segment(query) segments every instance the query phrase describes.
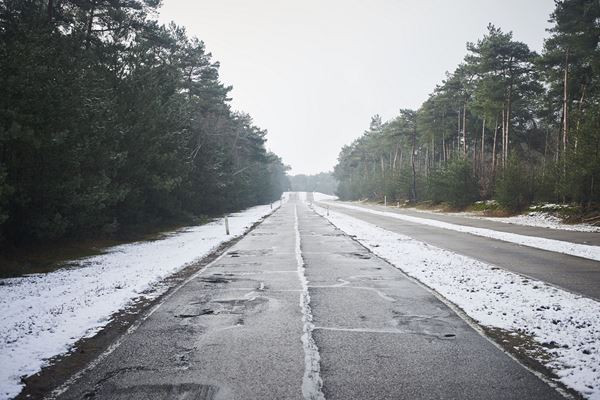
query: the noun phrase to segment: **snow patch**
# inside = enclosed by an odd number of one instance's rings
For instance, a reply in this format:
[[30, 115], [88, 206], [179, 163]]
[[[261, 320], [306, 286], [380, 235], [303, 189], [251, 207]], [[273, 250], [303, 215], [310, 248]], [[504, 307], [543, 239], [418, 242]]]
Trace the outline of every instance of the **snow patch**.
[[379, 211], [363, 207], [349, 205], [347, 204], [335, 203], [336, 206], [340, 207], [398, 219], [406, 221], [435, 227], [489, 238], [517, 244], [549, 251], [600, 261], [600, 247], [598, 246], [580, 244], [539, 237], [529, 236], [506, 232], [496, 231], [489, 229], [459, 225], [431, 219], [424, 218], [395, 213]]
[[109, 248], [105, 254], [81, 259], [69, 263], [69, 267], [45, 274], [38, 274], [0, 280], [0, 366], [0, 399], [15, 397], [22, 389], [21, 377], [33, 375], [48, 364], [48, 359], [69, 352], [77, 340], [93, 336], [103, 327], [110, 322], [113, 314], [130, 306], [136, 299], [157, 297], [169, 288], [160, 281], [191, 263], [203, 257], [224, 242], [247, 231], [250, 226], [272, 212], [270, 205], [254, 207], [228, 216], [231, 236], [226, 236], [223, 219], [199, 226], [182, 229], [160, 240], [138, 242]]
[[296, 256], [298, 274], [302, 289], [300, 297], [300, 306], [302, 311], [303, 331], [301, 338], [303, 345], [305, 356], [305, 368], [302, 386], [303, 397], [307, 400], [324, 400], [325, 398], [322, 392], [322, 380], [320, 376], [320, 357], [318, 349], [312, 335], [314, 328], [312, 313], [310, 305], [310, 297], [308, 289], [308, 281], [305, 275], [305, 266], [301, 251], [301, 239], [299, 229], [297, 209], [294, 205], [295, 254]]
[[566, 224], [562, 222], [560, 218], [542, 211], [533, 211], [526, 214], [503, 218], [491, 217], [478, 217], [480, 218], [492, 221], [528, 226], [570, 231], [587, 232], [600, 232], [600, 226], [596, 226], [588, 224]]

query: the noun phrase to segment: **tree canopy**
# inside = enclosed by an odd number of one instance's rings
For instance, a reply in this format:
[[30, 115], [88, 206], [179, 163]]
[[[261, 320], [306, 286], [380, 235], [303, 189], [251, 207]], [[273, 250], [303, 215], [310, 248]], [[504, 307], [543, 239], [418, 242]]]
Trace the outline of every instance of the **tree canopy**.
[[154, 20], [159, 0], [5, 0], [0, 3], [0, 240], [17, 244], [114, 231], [123, 225], [156, 223], [194, 215], [220, 213], [276, 200], [287, 187], [286, 167], [280, 158], [265, 149], [266, 131], [255, 126], [249, 115], [233, 111], [228, 103], [231, 89], [219, 80], [219, 65], [206, 50], [203, 42], [187, 35], [184, 29], [175, 25], [163, 26]]
[[473, 43], [467, 43], [467, 53], [462, 63], [437, 86], [417, 111], [401, 110], [397, 117], [385, 122], [378, 116], [373, 117], [370, 127], [362, 136], [341, 150], [334, 174], [339, 181], [338, 194], [342, 199], [381, 198], [415, 201], [447, 202], [459, 207], [476, 200], [495, 198], [503, 201], [508, 208], [522, 208], [534, 201], [577, 202], [586, 207], [597, 205], [600, 200], [600, 156], [600, 25], [600, 2], [593, 0], [562, 0], [556, 2], [556, 7], [550, 19], [553, 24], [541, 55], [531, 51], [526, 44], [514, 39], [513, 34], [490, 24], [484, 37]]

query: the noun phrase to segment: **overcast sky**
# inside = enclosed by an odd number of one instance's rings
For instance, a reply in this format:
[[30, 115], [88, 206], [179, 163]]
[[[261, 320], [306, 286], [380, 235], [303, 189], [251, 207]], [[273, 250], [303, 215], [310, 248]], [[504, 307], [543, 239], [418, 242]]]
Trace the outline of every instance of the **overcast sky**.
[[452, 71], [466, 54], [465, 42], [480, 39], [490, 22], [506, 31], [513, 31], [515, 39], [525, 42], [536, 51], [541, 50], [549, 15], [553, 9], [553, 0], [259, 0], [163, 0], [160, 16], [162, 22], [174, 21], [205, 42], [207, 48], [221, 64], [221, 80], [234, 88], [232, 93], [234, 109], [249, 112], [257, 125], [269, 131], [267, 147], [283, 158], [284, 162], [292, 167], [292, 174], [303, 173], [311, 174], [332, 169], [342, 146], [357, 138], [368, 127], [371, 115], [380, 114], [385, 120], [394, 117], [400, 108], [418, 108], [435, 86], [443, 80], [445, 71]]

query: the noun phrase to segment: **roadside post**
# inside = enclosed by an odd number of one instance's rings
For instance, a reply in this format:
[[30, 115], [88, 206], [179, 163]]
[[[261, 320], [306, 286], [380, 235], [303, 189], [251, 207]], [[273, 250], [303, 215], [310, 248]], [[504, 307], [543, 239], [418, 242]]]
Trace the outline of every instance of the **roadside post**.
[[327, 216], [329, 216], [329, 205], [327, 205]]
[[387, 196], [384, 195], [384, 207], [387, 207]]
[[230, 233], [228, 219], [227, 215], [225, 215], [224, 220], [225, 225], [226, 235], [230, 235]]

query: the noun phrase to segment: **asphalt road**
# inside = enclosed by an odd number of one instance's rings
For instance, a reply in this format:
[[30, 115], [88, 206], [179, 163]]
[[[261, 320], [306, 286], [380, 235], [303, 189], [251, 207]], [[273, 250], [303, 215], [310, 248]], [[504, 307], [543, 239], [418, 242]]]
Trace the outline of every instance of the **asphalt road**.
[[[58, 398], [65, 399], [286, 399], [319, 398], [319, 389], [309, 385], [322, 379], [322, 393], [326, 399], [555, 399], [563, 398], [557, 392], [486, 339], [430, 292], [369, 252], [295, 199], [291, 199], [221, 257], [183, 285], [148, 315], [136, 330], [126, 335], [106, 354], [93, 363]], [[311, 296], [308, 305], [302, 302], [307, 292]]]
[[[365, 221], [394, 232], [406, 235], [426, 243], [480, 260], [529, 277], [543, 281], [581, 295], [600, 300], [600, 262], [578, 257], [532, 248], [502, 241], [415, 223], [370, 213], [336, 206], [332, 202], [328, 202], [330, 209]], [[415, 216], [421, 218], [435, 219], [446, 222], [521, 234], [595, 245], [600, 245], [598, 233], [575, 232], [529, 227], [484, 220], [473, 219], [457, 216], [439, 215], [392, 208], [372, 206], [361, 207]]]
[[582, 232], [561, 230], [539, 227], [511, 224], [485, 219], [464, 217], [460, 215], [439, 213], [426, 211], [417, 211], [409, 209], [390, 207], [369, 204], [347, 203], [353, 205], [375, 210], [402, 214], [422, 218], [431, 219], [454, 224], [495, 230], [529, 236], [539, 237], [575, 243], [600, 246], [600, 233], [594, 232]]

